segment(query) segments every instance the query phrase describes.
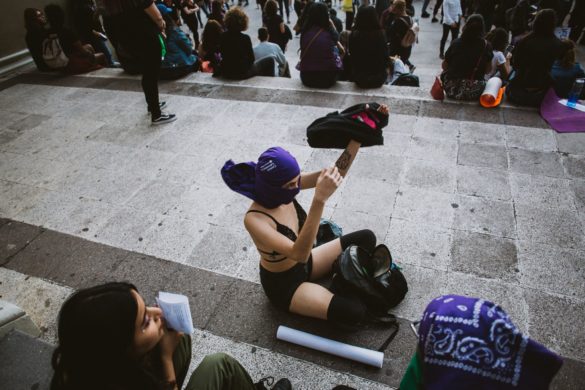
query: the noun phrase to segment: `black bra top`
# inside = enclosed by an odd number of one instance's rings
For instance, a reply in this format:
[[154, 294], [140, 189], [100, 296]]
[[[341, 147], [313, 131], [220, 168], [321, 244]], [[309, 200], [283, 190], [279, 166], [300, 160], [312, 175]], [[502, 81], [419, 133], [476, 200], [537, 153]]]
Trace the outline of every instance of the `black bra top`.
[[[259, 213], [265, 215], [271, 219], [276, 225], [277, 231], [294, 242], [297, 238], [296, 233], [292, 229], [285, 225], [281, 224], [273, 217], [267, 213], [259, 210], [250, 210], [246, 213], [253, 213], [251, 212]], [[297, 215], [299, 228], [299, 232], [301, 230], [306, 220], [307, 216], [306, 212], [298, 202], [294, 198], [293, 202]], [[273, 260], [264, 259], [268, 262], [272, 262], [274, 263], [283, 261], [287, 259], [287, 256], [280, 259], [274, 259], [274, 257], [282, 255], [274, 251], [270, 252], [266, 252], [258, 249], [260, 253], [270, 256]]]

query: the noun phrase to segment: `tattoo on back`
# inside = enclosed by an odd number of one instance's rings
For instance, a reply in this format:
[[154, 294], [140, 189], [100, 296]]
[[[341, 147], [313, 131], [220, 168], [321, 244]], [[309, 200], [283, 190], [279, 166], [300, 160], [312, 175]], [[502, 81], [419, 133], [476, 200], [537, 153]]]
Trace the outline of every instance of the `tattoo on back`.
[[346, 149], [341, 155], [338, 159], [335, 164], [339, 170], [346, 170], [349, 166], [351, 159], [351, 153]]

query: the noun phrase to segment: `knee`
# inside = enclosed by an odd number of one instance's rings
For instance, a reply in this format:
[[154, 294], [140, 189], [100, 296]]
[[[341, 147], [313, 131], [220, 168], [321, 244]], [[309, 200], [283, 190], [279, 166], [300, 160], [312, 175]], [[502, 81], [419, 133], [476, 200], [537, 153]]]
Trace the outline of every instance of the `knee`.
[[344, 297], [337, 294], [332, 297], [332, 298], [327, 311], [327, 320], [338, 325], [347, 326], [356, 326], [363, 320], [366, 314], [366, 307], [361, 301]]

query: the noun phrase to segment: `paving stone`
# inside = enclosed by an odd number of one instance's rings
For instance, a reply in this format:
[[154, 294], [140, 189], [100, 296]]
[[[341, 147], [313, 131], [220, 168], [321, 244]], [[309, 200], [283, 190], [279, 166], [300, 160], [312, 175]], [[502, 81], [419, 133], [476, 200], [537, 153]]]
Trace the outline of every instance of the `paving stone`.
[[460, 230], [464, 230], [510, 238], [516, 238], [514, 210], [512, 203], [490, 200], [482, 198], [459, 195], [456, 202], [458, 206], [455, 210], [453, 228]]
[[577, 248], [583, 245], [585, 238], [584, 230], [581, 223], [573, 210], [563, 209], [546, 209], [520, 204], [516, 206], [516, 216], [517, 222], [518, 238], [522, 240], [533, 241], [558, 246], [565, 248]]
[[375, 214], [369, 214], [356, 211], [353, 211], [341, 208], [336, 208], [331, 219], [340, 226], [342, 227], [344, 234], [363, 229], [368, 229], [374, 232], [376, 235], [378, 242], [383, 242], [390, 225], [390, 218], [386, 218]]
[[[231, 276], [235, 276], [246, 256], [246, 252], [252, 247], [252, 239], [246, 231], [229, 229], [223, 227], [211, 226], [193, 250], [186, 260], [186, 264]], [[219, 242], [224, 244], [220, 246], [216, 245]]]
[[448, 293], [447, 285], [448, 277], [447, 272], [429, 268], [425, 268], [412, 265], [404, 265], [401, 270], [407, 281], [409, 290], [404, 299], [398, 306], [392, 309], [392, 313], [400, 317], [413, 321], [420, 320], [425, 309], [429, 302], [438, 296]]
[[574, 194], [575, 204], [578, 210], [585, 214], [585, 181], [579, 180], [571, 180], [570, 185], [571, 189]]
[[154, 224], [159, 224], [161, 216], [151, 212], [137, 210], [127, 207], [122, 207], [114, 210], [113, 216], [106, 221], [101, 229], [94, 235], [94, 239], [100, 242], [113, 246], [123, 248], [128, 250], [143, 251], [146, 245], [144, 238], [146, 231]]
[[505, 146], [506, 142], [506, 133], [504, 129], [501, 125], [497, 125], [485, 123], [471, 122], [463, 122], [461, 126], [460, 135], [460, 140], [462, 143], [475, 144], [475, 143]]
[[7, 128], [18, 131], [23, 131], [31, 129], [36, 127], [40, 125], [45, 121], [51, 117], [43, 115], [30, 114], [22, 119], [18, 120], [7, 126]]
[[413, 136], [421, 138], [434, 138], [454, 141], [458, 138], [461, 125], [461, 122], [453, 120], [419, 117], [414, 125]]
[[495, 237], [483, 234], [471, 233], [460, 231], [454, 231], [451, 252], [451, 269], [455, 271], [503, 281], [517, 281], [518, 263], [516, 246], [513, 240]]
[[563, 162], [566, 172], [568, 176], [574, 178], [585, 179], [585, 157], [577, 157], [569, 156], [563, 158]]
[[13, 256], [25, 247], [44, 231], [39, 227], [14, 221], [9, 221], [0, 225], [0, 265], [3, 265], [12, 256]]
[[582, 155], [585, 154], [585, 134], [581, 133], [556, 133], [556, 131], [554, 135], [556, 138], [559, 152]]
[[423, 160], [445, 163], [446, 164], [455, 164], [457, 159], [457, 143], [454, 141], [450, 141], [426, 138], [412, 137], [409, 150], [407, 154], [408, 158]]
[[[13, 141], [21, 135], [19, 132], [11, 130], [0, 130], [0, 150], [4, 149], [4, 145], [8, 144]], [[10, 148], [6, 148], [6, 152], [10, 152]]]
[[391, 251], [394, 261], [400, 264], [412, 265], [444, 271], [448, 269], [451, 259], [450, 246], [451, 248], [451, 231], [432, 227], [424, 224], [414, 223], [392, 217], [389, 230], [384, 242], [388, 246]]
[[540, 128], [549, 129], [550, 127], [541, 117], [535, 110], [531, 109], [508, 109], [502, 111], [503, 115], [504, 123], [510, 126], [522, 126], [534, 128]]
[[585, 278], [585, 251], [581, 248], [575, 250], [561, 248], [554, 246], [523, 241], [519, 241], [519, 258], [520, 280], [521, 284], [537, 290], [555, 294], [562, 295], [577, 299], [585, 299], [585, 285], [582, 283]]
[[506, 169], [508, 166], [508, 161], [505, 147], [501, 146], [478, 144], [471, 144], [461, 143], [459, 147], [459, 154], [457, 159], [458, 165], [484, 167], [500, 169]]
[[352, 176], [346, 184], [341, 195], [341, 199], [337, 205], [338, 208], [361, 212], [373, 215], [384, 216], [388, 217], [392, 215], [398, 186], [395, 184], [378, 180], [368, 179]]
[[570, 189], [570, 181], [565, 179], [560, 179], [543, 176], [537, 176], [512, 173], [510, 176], [511, 187], [515, 203], [519, 204], [538, 205], [549, 208], [565, 208], [569, 209], [574, 207], [573, 196]]
[[411, 139], [411, 135], [399, 133], [386, 133], [384, 136], [385, 144], [379, 148], [385, 153], [398, 156], [405, 156], [408, 151]]
[[37, 198], [48, 192], [48, 190], [36, 187], [0, 180], [0, 215], [7, 218], [13, 218], [22, 210], [34, 207]]
[[443, 165], [428, 161], [416, 160], [406, 159], [403, 182], [410, 186], [440, 192], [453, 193], [456, 185], [456, 175], [452, 167]]
[[510, 127], [506, 127], [507, 141], [508, 146], [524, 149], [542, 151], [556, 151], [557, 147], [553, 129], [546, 129], [523, 127]]
[[492, 279], [482, 278], [475, 275], [458, 272], [450, 272], [448, 276], [448, 280], [444, 288], [448, 294], [454, 294], [484, 299], [495, 303], [501, 306], [510, 316], [513, 322], [522, 332], [527, 333], [531, 332], [529, 325], [529, 312], [524, 290], [514, 283], [509, 283]]
[[585, 388], [585, 364], [578, 360], [563, 358], [563, 365], [555, 377], [554, 377], [550, 387], [551, 390], [577, 390]]
[[179, 203], [182, 195], [187, 191], [188, 187], [185, 185], [173, 183], [161, 180], [156, 180], [149, 183], [144, 187], [134, 194], [135, 195], [126, 202], [127, 206], [140, 210], [149, 210], [159, 214], [167, 213], [172, 207]]
[[361, 153], [357, 155], [351, 167], [350, 171], [351, 178], [355, 177], [376, 180], [381, 180], [390, 183], [398, 183], [401, 171], [402, 171], [404, 163], [404, 159], [393, 155], [378, 153], [380, 152], [370, 153]]
[[454, 215], [455, 200], [454, 195], [415, 189], [413, 188], [401, 188], [397, 194], [396, 203], [394, 208], [393, 217], [403, 219], [417, 223], [430, 225], [436, 227], [451, 228]]
[[547, 152], [529, 151], [522, 149], [510, 149], [510, 171], [515, 172], [536, 175], [550, 176], [555, 177], [564, 177], [564, 171], [558, 154], [553, 152]]
[[482, 197], [489, 199], [506, 201], [511, 199], [511, 192], [508, 172], [504, 170], [495, 170], [487, 168], [468, 167], [464, 166], [457, 166], [457, 193], [465, 195]]
[[561, 354], [574, 359], [583, 360], [585, 353], [585, 338], [582, 337], [582, 331], [576, 329], [574, 324], [579, 324], [581, 319], [585, 313], [585, 302], [567, 299], [544, 293], [533, 290], [527, 290], [524, 297], [528, 305], [529, 310], [530, 330], [530, 337]]
[[390, 114], [388, 126], [384, 129], [384, 133], [385, 137], [390, 133], [399, 133], [407, 135], [412, 135], [415, 125], [418, 120], [417, 116], [412, 116], [397, 114], [392, 111]]

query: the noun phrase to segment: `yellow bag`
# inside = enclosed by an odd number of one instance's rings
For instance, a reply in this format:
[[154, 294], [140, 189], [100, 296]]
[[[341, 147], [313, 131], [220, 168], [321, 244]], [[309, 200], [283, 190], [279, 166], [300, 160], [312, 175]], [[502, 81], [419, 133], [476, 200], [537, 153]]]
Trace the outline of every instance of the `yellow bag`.
[[347, 12], [353, 12], [353, 1], [351, 0], [343, 0], [342, 5], [342, 11]]

